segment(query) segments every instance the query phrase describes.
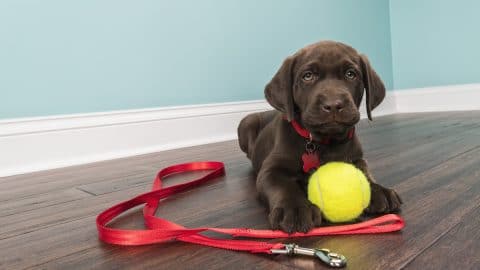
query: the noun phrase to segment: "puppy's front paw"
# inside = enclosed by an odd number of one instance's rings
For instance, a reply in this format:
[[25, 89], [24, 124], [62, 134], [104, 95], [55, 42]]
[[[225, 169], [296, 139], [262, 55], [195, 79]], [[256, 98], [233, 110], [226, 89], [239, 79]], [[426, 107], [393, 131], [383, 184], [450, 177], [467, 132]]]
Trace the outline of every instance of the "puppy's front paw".
[[269, 222], [273, 230], [280, 229], [290, 234], [296, 232], [307, 232], [313, 228], [321, 225], [322, 219], [321, 213], [319, 208], [311, 203], [305, 198], [292, 198], [294, 199], [283, 200], [272, 207], [269, 216]]
[[368, 207], [364, 212], [371, 214], [376, 214], [391, 213], [400, 211], [400, 207], [402, 203], [402, 201], [400, 197], [393, 189], [389, 189], [377, 184], [373, 183], [371, 185], [371, 198], [370, 203]]

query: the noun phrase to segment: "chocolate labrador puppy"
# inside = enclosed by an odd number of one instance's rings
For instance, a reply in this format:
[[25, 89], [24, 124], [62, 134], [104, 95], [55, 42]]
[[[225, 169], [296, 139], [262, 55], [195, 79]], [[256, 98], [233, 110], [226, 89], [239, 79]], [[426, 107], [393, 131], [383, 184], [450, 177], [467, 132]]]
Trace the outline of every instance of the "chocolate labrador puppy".
[[351, 163], [364, 172], [370, 182], [372, 194], [367, 213], [375, 214], [397, 212], [402, 202], [395, 191], [377, 184], [368, 169], [359, 140], [354, 134], [354, 127], [360, 118], [359, 107], [365, 91], [368, 117], [371, 121], [371, 111], [381, 103], [385, 95], [385, 86], [371, 66], [367, 58], [348, 45], [332, 41], [323, 41], [305, 47], [286, 59], [265, 89], [266, 100], [277, 110], [247, 115], [239, 124], [238, 133], [240, 147], [251, 161], [257, 175], [256, 186], [261, 199], [268, 205], [269, 219], [272, 229], [280, 229], [289, 233], [298, 232], [306, 232], [322, 223], [322, 215], [319, 209], [308, 201], [306, 194], [306, 188], [309, 170], [304, 168], [305, 162], [302, 158], [306, 153], [312, 153], [323, 164], [330, 161], [341, 161]]

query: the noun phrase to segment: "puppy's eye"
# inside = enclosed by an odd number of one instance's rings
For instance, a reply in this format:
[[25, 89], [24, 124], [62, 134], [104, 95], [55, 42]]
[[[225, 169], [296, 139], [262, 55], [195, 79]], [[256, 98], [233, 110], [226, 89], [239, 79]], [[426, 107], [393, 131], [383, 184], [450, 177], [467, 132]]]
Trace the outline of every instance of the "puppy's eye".
[[351, 68], [349, 69], [345, 72], [345, 76], [347, 79], [352, 80], [356, 78], [357, 76], [357, 75], [354, 69]]
[[310, 81], [314, 80], [314, 76], [315, 77], [313, 73], [314, 72], [308, 71], [304, 73], [302, 78], [303, 78], [304, 81]]

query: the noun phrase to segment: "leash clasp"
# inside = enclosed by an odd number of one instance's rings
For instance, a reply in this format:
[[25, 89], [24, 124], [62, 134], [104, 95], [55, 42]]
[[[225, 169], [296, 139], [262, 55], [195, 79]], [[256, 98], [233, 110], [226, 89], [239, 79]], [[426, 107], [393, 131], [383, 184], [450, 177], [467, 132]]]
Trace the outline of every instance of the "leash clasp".
[[345, 256], [337, 253], [334, 253], [327, 249], [316, 249], [304, 248], [299, 246], [295, 244], [285, 244], [284, 249], [271, 249], [272, 254], [277, 254], [296, 255], [296, 254], [316, 257], [326, 264], [331, 267], [340, 268], [346, 266], [347, 261]]

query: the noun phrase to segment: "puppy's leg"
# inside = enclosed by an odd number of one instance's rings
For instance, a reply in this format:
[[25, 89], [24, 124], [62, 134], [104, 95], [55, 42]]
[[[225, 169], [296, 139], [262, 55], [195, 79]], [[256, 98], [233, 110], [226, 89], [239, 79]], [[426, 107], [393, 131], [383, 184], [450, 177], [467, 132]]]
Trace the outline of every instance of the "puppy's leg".
[[269, 221], [272, 229], [280, 229], [288, 233], [301, 232], [307, 232], [314, 227], [321, 225], [322, 220], [321, 213], [318, 207], [309, 202], [305, 194], [301, 189], [296, 180], [294, 173], [290, 173], [284, 169], [272, 166], [272, 164], [282, 164], [282, 161], [267, 159], [264, 163], [257, 177], [257, 189], [262, 199], [268, 204], [269, 210]]
[[275, 111], [269, 111], [263, 112], [250, 114], [243, 118], [238, 126], [237, 131], [239, 143], [241, 150], [247, 154], [247, 157], [251, 159], [257, 136], [261, 131], [274, 117], [278, 113]]
[[371, 198], [369, 206], [366, 210], [367, 213], [373, 214], [377, 214], [397, 212], [400, 210], [400, 206], [402, 203], [400, 196], [392, 189], [386, 188], [376, 183], [369, 171], [367, 163], [363, 158], [354, 162], [354, 165], [361, 170], [367, 177], [370, 183], [371, 189]]

